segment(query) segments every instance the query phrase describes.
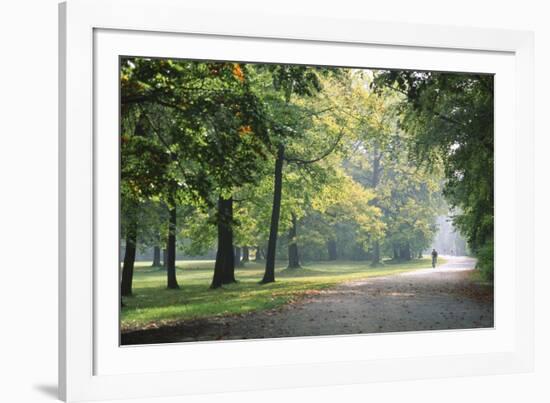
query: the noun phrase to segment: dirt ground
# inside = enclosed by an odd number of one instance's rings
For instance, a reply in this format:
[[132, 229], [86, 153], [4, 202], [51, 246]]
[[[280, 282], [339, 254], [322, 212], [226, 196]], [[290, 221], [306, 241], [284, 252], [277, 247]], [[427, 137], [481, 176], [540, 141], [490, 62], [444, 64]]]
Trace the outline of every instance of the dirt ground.
[[130, 332], [122, 335], [122, 344], [141, 344], [175, 342], [309, 336], [431, 330], [485, 328], [493, 327], [493, 286], [474, 282], [471, 275], [476, 260], [470, 258], [447, 256], [447, 263], [435, 269], [429, 268], [396, 275], [351, 282], [308, 296], [293, 304], [286, 305], [278, 309], [229, 317], [191, 321], [161, 328]]

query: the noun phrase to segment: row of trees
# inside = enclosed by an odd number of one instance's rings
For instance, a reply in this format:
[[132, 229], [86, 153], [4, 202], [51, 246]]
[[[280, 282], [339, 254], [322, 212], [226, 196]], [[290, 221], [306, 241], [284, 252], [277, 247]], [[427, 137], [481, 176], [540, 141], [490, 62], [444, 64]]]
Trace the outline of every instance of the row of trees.
[[[456, 220], [467, 232], [480, 223], [472, 221], [470, 207], [462, 203], [460, 197], [470, 190], [463, 180], [470, 172], [457, 176], [457, 168], [448, 162], [462, 152], [461, 130], [438, 125], [445, 118], [472, 120], [470, 115], [458, 116], [454, 108], [461, 91], [450, 87], [447, 103], [436, 100], [438, 110], [429, 111], [426, 105], [434, 101], [427, 94], [442, 83], [431, 83], [432, 78], [413, 74], [289, 65], [271, 65], [136, 58], [128, 58], [121, 61], [121, 230], [125, 244], [121, 287], [122, 295], [131, 295], [134, 260], [137, 247], [155, 247], [157, 259], [166, 247], [167, 288], [178, 288], [175, 266], [176, 249], [197, 255], [216, 248], [216, 260], [211, 287], [216, 288], [235, 281], [235, 250], [248, 256], [251, 249], [266, 261], [262, 283], [275, 282], [275, 259], [287, 254], [289, 268], [298, 268], [302, 259], [368, 258], [377, 265], [383, 255], [403, 260], [413, 258], [429, 245], [436, 230], [435, 218], [446, 208], [440, 190], [443, 183], [445, 194], [451, 205], [465, 212]], [[487, 227], [477, 228], [469, 241], [485, 245]], [[447, 148], [436, 135], [442, 129], [451, 141]], [[457, 82], [469, 80], [475, 83], [480, 80], [459, 74]], [[420, 147], [429, 140], [435, 147]], [[438, 108], [451, 108], [445, 116]], [[481, 128], [471, 127], [473, 137]]]
[[409, 133], [413, 139], [410, 143], [410, 156], [416, 160], [418, 165], [430, 169], [434, 166], [443, 167], [445, 179], [443, 193], [454, 214], [453, 223], [467, 240], [469, 248], [478, 258], [478, 265], [488, 278], [493, 278], [494, 262], [494, 96], [494, 76], [486, 74], [451, 74], [427, 72], [397, 71], [387, 71], [377, 75], [374, 84], [379, 90], [390, 87], [404, 96], [400, 106], [402, 128]]

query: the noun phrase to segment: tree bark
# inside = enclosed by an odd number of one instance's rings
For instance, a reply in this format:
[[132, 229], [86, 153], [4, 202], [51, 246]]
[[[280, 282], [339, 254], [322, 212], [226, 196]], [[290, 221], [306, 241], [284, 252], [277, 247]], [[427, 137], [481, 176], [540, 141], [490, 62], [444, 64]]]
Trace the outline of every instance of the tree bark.
[[227, 217], [226, 223], [223, 230], [227, 232], [226, 237], [227, 241], [224, 250], [226, 256], [224, 260], [223, 277], [223, 284], [228, 284], [236, 282], [235, 275], [235, 259], [233, 245], [233, 199], [231, 196], [228, 200], [223, 199], [224, 207], [224, 213]]
[[400, 252], [399, 247], [397, 244], [394, 244], [393, 247], [393, 260], [399, 260], [400, 256]]
[[250, 260], [250, 254], [249, 247], [247, 246], [243, 246], [242, 251], [242, 262], [244, 266], [244, 263], [248, 263]]
[[266, 257], [265, 256], [261, 247], [259, 246], [257, 246], [256, 249], [255, 261], [257, 262], [262, 260]]
[[381, 171], [382, 171], [381, 166], [382, 153], [379, 150], [379, 149], [378, 145], [375, 145], [374, 150], [373, 165], [373, 169], [371, 181], [371, 186], [374, 190], [377, 187], [380, 181]]
[[289, 239], [288, 252], [288, 269], [295, 269], [300, 268], [299, 255], [297, 241], [296, 237], [297, 235], [297, 218], [293, 212], [291, 215], [292, 224], [288, 235]]
[[241, 250], [243, 250], [239, 247], [235, 247], [235, 256], [234, 254], [235, 262], [235, 267], [242, 267], [241, 254]]
[[161, 267], [160, 248], [159, 246], [154, 246], [153, 251], [153, 258], [152, 267]]
[[328, 239], [327, 244], [328, 260], [331, 261], [337, 260], [338, 256], [337, 249], [337, 245], [336, 240], [332, 239]]
[[380, 246], [379, 241], [375, 241], [372, 252], [372, 265], [375, 266], [379, 264], [380, 262]]
[[[379, 184], [382, 171], [381, 162], [382, 157], [382, 153], [379, 149], [378, 144], [375, 144], [374, 150], [373, 167], [371, 185], [374, 190], [376, 195], [376, 189]], [[375, 241], [372, 253], [372, 265], [375, 266], [380, 263], [380, 246], [379, 241]], [[378, 207], [378, 199], [379, 198], [375, 197], [372, 202], [374, 206]]]
[[263, 284], [273, 282], [275, 281], [275, 260], [278, 231], [282, 194], [282, 174], [285, 150], [283, 145], [281, 143], [278, 148], [277, 157], [275, 164], [274, 181], [274, 190], [270, 231], [266, 260], [266, 263], [264, 276], [261, 282]]
[[176, 234], [177, 216], [176, 207], [174, 206], [169, 209], [169, 230], [167, 250], [168, 265], [167, 266], [167, 287], [170, 289], [178, 289], [179, 287], [176, 277], [175, 260], [176, 262]]
[[400, 254], [399, 255], [401, 260], [403, 260], [407, 261], [411, 260], [411, 254], [410, 247], [408, 243], [404, 244], [406, 245], [401, 245], [399, 249]]
[[218, 246], [214, 271], [211, 288], [218, 288], [225, 284], [236, 282], [234, 274], [235, 264], [235, 258], [233, 244], [233, 232], [232, 228], [233, 214], [233, 198], [225, 199], [220, 196], [218, 200], [218, 218], [217, 222], [218, 232]]
[[126, 238], [125, 251], [122, 274], [121, 283], [121, 296], [128, 296], [132, 295], [132, 287], [134, 267], [136, 252], [137, 230], [137, 223], [134, 222], [129, 225]]

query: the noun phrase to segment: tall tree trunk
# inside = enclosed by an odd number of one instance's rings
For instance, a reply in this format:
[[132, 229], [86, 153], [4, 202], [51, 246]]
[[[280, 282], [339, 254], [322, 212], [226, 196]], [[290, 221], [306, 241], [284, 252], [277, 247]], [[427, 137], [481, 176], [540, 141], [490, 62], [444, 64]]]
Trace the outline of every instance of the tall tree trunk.
[[263, 260], [265, 257], [264, 252], [263, 254], [263, 250], [259, 244], [256, 248], [256, 252], [255, 259], [256, 262]]
[[159, 246], [154, 246], [153, 251], [153, 258], [152, 267], [161, 267], [160, 248]]
[[[125, 254], [124, 259], [121, 280], [121, 296], [128, 296], [132, 294], [132, 285], [135, 259], [136, 255], [137, 231], [137, 221], [136, 212], [138, 207], [136, 202], [131, 204], [133, 204], [130, 208], [128, 217], [130, 221], [128, 225], [126, 236]], [[142, 114], [135, 127], [134, 134], [141, 137], [145, 135], [145, 130], [144, 126], [145, 122], [145, 118]]]
[[218, 288], [225, 284], [236, 282], [234, 274], [235, 262], [233, 243], [233, 232], [232, 228], [233, 214], [233, 198], [225, 199], [220, 196], [218, 200], [218, 218], [217, 222], [218, 234], [218, 244], [213, 279], [211, 284], [211, 288]]
[[168, 266], [167, 249], [165, 248], [163, 248], [163, 262], [162, 267], [166, 270]]
[[372, 265], [375, 266], [379, 264], [380, 262], [380, 246], [379, 241], [375, 241], [372, 252]]
[[215, 289], [221, 287], [223, 284], [223, 273], [225, 253], [223, 253], [224, 246], [227, 241], [223, 238], [224, 236], [223, 231], [220, 231], [220, 226], [218, 223], [218, 243], [215, 264], [213, 277], [212, 282], [210, 288]]
[[275, 262], [276, 248], [280, 215], [282, 192], [282, 175], [285, 150], [284, 146], [281, 143], [278, 148], [277, 157], [275, 164], [274, 181], [274, 190], [270, 231], [266, 260], [266, 263], [264, 276], [261, 282], [263, 284], [273, 282], [275, 281]]
[[242, 251], [242, 260], [243, 266], [246, 262], [247, 264], [250, 260], [250, 254], [249, 247], [247, 246], [243, 246]]
[[288, 252], [288, 268], [293, 269], [300, 268], [299, 255], [297, 241], [296, 236], [297, 238], [297, 219], [295, 214], [291, 212], [291, 218], [292, 224], [288, 235], [289, 239]]
[[132, 295], [132, 286], [134, 267], [136, 252], [137, 230], [137, 223], [132, 221], [129, 225], [127, 232], [125, 248], [125, 252], [122, 272], [121, 285], [121, 296], [128, 296]]
[[241, 250], [243, 250], [239, 247], [235, 247], [235, 253], [234, 257], [235, 261], [235, 267], [242, 267], [241, 256]]
[[169, 215], [169, 230], [167, 250], [168, 265], [167, 266], [167, 287], [170, 289], [178, 289], [179, 287], [176, 277], [176, 270], [175, 266], [176, 256], [176, 234], [177, 216], [176, 207], [174, 206], [170, 208]]
[[407, 260], [405, 261], [411, 260], [411, 254], [410, 247], [408, 243], [405, 244], [400, 246], [400, 259], [403, 260]]
[[[382, 172], [381, 161], [382, 157], [382, 153], [379, 148], [378, 144], [375, 144], [374, 148], [373, 169], [372, 174], [371, 185], [374, 190], [376, 195], [376, 190], [379, 184]], [[380, 262], [380, 245], [378, 240], [374, 244], [371, 264], [376, 267]], [[379, 198], [375, 197], [372, 202], [373, 206], [379, 207], [378, 199]]]
[[393, 244], [393, 260], [399, 260], [400, 254], [399, 246], [397, 244]]
[[329, 239], [327, 242], [328, 261], [332, 261], [337, 260], [338, 256], [337, 249], [337, 244], [335, 239]]
[[377, 187], [380, 181], [380, 177], [382, 172], [381, 165], [382, 153], [381, 153], [377, 144], [375, 144], [373, 152], [373, 168], [371, 182], [371, 186], [374, 190]]
[[225, 226], [224, 224], [224, 229], [227, 233], [226, 237], [227, 241], [224, 250], [226, 257], [224, 260], [223, 277], [223, 284], [228, 284], [236, 282], [235, 275], [235, 259], [233, 245], [233, 196], [228, 199], [223, 201], [224, 205], [224, 214], [228, 217]]

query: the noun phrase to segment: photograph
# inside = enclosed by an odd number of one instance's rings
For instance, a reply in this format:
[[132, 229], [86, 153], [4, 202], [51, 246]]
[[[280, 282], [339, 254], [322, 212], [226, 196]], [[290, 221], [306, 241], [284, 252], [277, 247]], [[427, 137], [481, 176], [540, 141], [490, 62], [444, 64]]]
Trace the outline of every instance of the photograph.
[[308, 65], [219, 60], [178, 59], [128, 55], [119, 57], [119, 313], [120, 345], [243, 340], [494, 328], [494, 74], [409, 70], [378, 67]]
[[94, 402], [117, 403], [341, 403], [370, 401], [386, 403], [547, 403], [550, 374], [550, 272], [546, 253], [550, 239], [550, 121], [547, 116], [550, 90], [550, 26], [544, 1], [472, 1], [446, 5], [432, 0], [382, 2], [298, 0], [257, 1], [113, 0], [20, 0], [0, 4], [3, 37], [1, 142], [3, 265], [2, 287], [1, 400], [10, 403]]

